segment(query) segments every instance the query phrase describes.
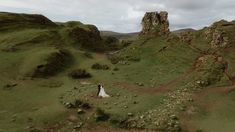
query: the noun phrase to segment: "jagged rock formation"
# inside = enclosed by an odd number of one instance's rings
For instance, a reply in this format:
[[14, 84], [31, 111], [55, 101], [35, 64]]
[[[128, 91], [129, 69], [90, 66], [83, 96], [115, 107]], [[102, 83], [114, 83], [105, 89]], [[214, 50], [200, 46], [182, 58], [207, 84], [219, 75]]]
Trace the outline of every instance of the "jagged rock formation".
[[215, 48], [224, 47], [228, 46], [231, 42], [229, 37], [226, 32], [224, 27], [229, 26], [234, 26], [234, 25], [224, 20], [222, 20], [220, 21], [215, 23], [211, 26], [205, 29], [204, 34], [205, 34], [205, 38], [210, 41], [211, 48]]
[[140, 35], [145, 36], [145, 35], [160, 36], [168, 35], [170, 33], [169, 28], [168, 13], [165, 11], [161, 11], [160, 13], [156, 12], [147, 12], [142, 20], [142, 30], [140, 34]]

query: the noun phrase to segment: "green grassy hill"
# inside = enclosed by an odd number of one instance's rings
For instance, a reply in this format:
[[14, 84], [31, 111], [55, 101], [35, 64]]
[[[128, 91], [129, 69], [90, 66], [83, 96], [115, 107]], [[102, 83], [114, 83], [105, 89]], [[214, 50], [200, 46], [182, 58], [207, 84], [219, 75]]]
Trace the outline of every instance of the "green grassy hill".
[[[234, 103], [235, 63], [234, 44], [235, 26], [234, 22], [219, 21], [211, 26], [198, 31], [178, 33], [180, 35], [171, 34], [166, 37], [136, 37], [131, 44], [123, 46], [119, 45], [111, 50], [107, 38], [102, 37], [95, 26], [73, 21], [64, 23], [55, 23], [41, 15], [19, 14], [0, 12], [0, 74], [0, 132], [49, 131], [57, 132], [84, 131], [141, 131], [146, 129], [150, 131], [214, 131], [235, 131], [234, 123], [235, 119], [233, 107]], [[100, 83], [104, 85], [106, 92], [112, 97], [103, 99], [96, 97], [97, 87]], [[112, 38], [112, 42], [117, 42]]]
[[101, 36], [110, 36], [115, 37], [122, 40], [126, 40], [127, 39], [132, 40], [137, 38], [139, 33], [138, 32], [130, 33], [121, 33], [109, 31], [101, 31]]

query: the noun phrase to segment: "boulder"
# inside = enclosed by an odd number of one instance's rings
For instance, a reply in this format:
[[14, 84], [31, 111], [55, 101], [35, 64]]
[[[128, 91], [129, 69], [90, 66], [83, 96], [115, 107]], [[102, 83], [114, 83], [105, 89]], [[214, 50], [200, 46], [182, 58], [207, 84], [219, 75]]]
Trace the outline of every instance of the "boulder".
[[78, 109], [77, 111], [77, 115], [78, 113], [79, 115], [85, 113], [82, 109]]

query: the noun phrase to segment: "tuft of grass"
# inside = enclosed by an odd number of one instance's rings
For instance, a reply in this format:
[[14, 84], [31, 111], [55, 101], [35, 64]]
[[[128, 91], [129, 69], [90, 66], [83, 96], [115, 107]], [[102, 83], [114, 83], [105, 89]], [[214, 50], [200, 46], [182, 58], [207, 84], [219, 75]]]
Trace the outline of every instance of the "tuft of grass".
[[103, 110], [101, 108], [97, 108], [95, 112], [95, 118], [97, 122], [102, 121], [106, 121], [110, 118], [109, 114], [108, 114]]
[[111, 68], [107, 65], [103, 65], [98, 63], [94, 63], [96, 64], [93, 64], [91, 68], [97, 70], [109, 70]]
[[72, 71], [69, 73], [69, 77], [70, 76], [75, 79], [86, 78], [90, 78], [91, 76], [90, 72], [89, 74], [85, 69], [76, 69]]

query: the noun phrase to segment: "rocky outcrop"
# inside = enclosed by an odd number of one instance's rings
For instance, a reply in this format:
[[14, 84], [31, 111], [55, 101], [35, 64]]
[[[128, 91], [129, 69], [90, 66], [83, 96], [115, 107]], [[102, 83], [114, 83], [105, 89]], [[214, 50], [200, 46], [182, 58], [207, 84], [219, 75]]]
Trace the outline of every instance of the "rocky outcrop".
[[223, 35], [223, 31], [215, 30], [212, 36], [211, 47], [215, 47], [213, 48], [220, 47], [224, 47], [228, 45], [229, 43], [228, 37], [227, 37]]
[[181, 41], [181, 42], [189, 44], [191, 44], [191, 43], [193, 39], [193, 33], [189, 31], [188, 32], [184, 32], [180, 33], [179, 37]]
[[210, 46], [211, 44], [211, 48], [226, 47], [230, 42], [229, 43], [229, 38], [225, 36], [223, 31], [217, 29], [209, 28], [207, 30], [206, 28], [205, 35], [206, 39], [209, 40], [211, 39]]
[[211, 26], [207, 28], [206, 27], [204, 31], [205, 37], [205, 39], [209, 41], [210, 41], [211, 48], [215, 48], [224, 47], [228, 46], [231, 42], [229, 37], [226, 32], [227, 32], [225, 27], [231, 24], [228, 23], [230, 22], [224, 21], [226, 20], [222, 20], [220, 21], [215, 23]]
[[142, 30], [140, 34], [142, 36], [148, 35], [155, 36], [166, 36], [170, 33], [169, 28], [168, 13], [165, 11], [161, 11], [160, 13], [156, 12], [147, 12], [142, 20]]

